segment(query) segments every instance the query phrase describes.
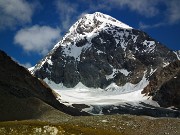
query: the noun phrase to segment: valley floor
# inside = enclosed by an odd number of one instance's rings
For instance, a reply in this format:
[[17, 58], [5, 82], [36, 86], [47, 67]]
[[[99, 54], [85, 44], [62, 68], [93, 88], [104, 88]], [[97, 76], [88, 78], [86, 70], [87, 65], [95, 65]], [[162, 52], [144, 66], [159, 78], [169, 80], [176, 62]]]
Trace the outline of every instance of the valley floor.
[[73, 117], [69, 116], [69, 117], [70, 118], [65, 121], [61, 119], [57, 120], [57, 117], [54, 117], [55, 121], [54, 123], [52, 118], [50, 122], [49, 122], [33, 120], [23, 121], [0, 122], [0, 134], [5, 135], [20, 135], [18, 134], [25, 135], [29, 134], [50, 135], [85, 135], [179, 135], [180, 133], [180, 119], [178, 118], [156, 118], [144, 116], [126, 115], [105, 115], [103, 116], [93, 116]]

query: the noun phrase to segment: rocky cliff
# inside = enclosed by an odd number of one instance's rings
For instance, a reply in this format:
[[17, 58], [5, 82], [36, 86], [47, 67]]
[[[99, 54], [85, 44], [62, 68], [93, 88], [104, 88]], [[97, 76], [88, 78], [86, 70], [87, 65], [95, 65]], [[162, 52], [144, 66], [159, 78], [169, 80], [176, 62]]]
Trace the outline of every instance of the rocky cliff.
[[174, 62], [169, 64], [168, 66], [156, 71], [150, 78], [150, 83], [146, 86], [142, 92], [142, 94], [146, 93], [148, 95], [152, 96], [152, 99], [158, 102], [161, 106], [165, 107], [169, 107], [173, 106], [179, 108], [180, 110], [180, 61], [178, 60]]

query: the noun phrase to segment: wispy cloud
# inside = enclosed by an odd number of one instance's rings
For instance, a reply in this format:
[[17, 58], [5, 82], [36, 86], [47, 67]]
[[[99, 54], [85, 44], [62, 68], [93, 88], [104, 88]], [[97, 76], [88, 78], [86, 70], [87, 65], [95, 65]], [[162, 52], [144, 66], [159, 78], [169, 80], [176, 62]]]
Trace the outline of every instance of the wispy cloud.
[[155, 28], [167, 25], [166, 23], [162, 22], [150, 25], [151, 24], [144, 24], [143, 22], [139, 22], [139, 29], [146, 29]]
[[[176, 23], [180, 21], [180, 0], [110, 0], [112, 1], [108, 1], [111, 6], [112, 4], [112, 7], [121, 8], [119, 9], [127, 8], [131, 10], [132, 11], [134, 11], [141, 15], [145, 17], [153, 17], [157, 16], [161, 14], [165, 19], [161, 21], [166, 21], [166, 24], [172, 24]], [[154, 25], [155, 26], [153, 27], [162, 26], [162, 23], [158, 23]], [[163, 6], [164, 9], [160, 9], [160, 6]]]
[[31, 22], [31, 18], [33, 14], [36, 4], [33, 4], [28, 2], [24, 0], [0, 0], [0, 30], [8, 28], [14, 28], [14, 26], [23, 24]]
[[158, 7], [157, 9], [157, 5], [163, 0], [133, 0], [135, 1], [131, 0], [113, 0], [109, 1], [109, 3], [110, 4], [116, 7], [117, 9], [117, 7], [120, 8], [128, 8], [133, 11], [137, 12], [137, 13], [142, 15], [146, 17], [152, 17], [158, 14], [159, 12]]
[[57, 12], [58, 12], [60, 16], [61, 28], [63, 30], [67, 30], [72, 24], [74, 20], [74, 16], [75, 18], [77, 14], [77, 11], [78, 5], [74, 3], [69, 2], [71, 1], [61, 0], [56, 0], [55, 4], [56, 6]]
[[[153, 17], [159, 14], [160, 10], [159, 12], [158, 4], [162, 3], [163, 0], [150, 0], [152, 1], [146, 0], [138, 0], [134, 1], [130, 0], [115, 0], [107, 1], [101, 0], [93, 1], [81, 0], [77, 0], [79, 4], [76, 3], [71, 1], [72, 2], [65, 0], [56, 0], [56, 8], [58, 12], [60, 17], [61, 27], [64, 31], [67, 31], [70, 26], [78, 19], [83, 15], [86, 13], [89, 13], [99, 11], [106, 11], [114, 9], [114, 8], [119, 10], [128, 8], [129, 9], [132, 11], [136, 12], [141, 15], [147, 17]], [[80, 14], [79, 9], [81, 9], [82, 10]], [[143, 25], [142, 25], [142, 27], [147, 27]]]
[[51, 49], [54, 44], [60, 37], [60, 32], [59, 28], [53, 28], [48, 26], [44, 26], [34, 25], [34, 26], [27, 28], [22, 29], [17, 32], [14, 39], [14, 43], [20, 46], [27, 52], [36, 52], [43, 55], [47, 54], [50, 48]]
[[166, 16], [169, 22], [169, 23], [174, 24], [180, 21], [180, 0], [172, 0], [168, 2], [167, 3], [167, 11]]
[[[142, 29], [155, 28], [174, 24], [180, 21], [180, 1], [178, 0], [112, 0], [108, 1], [100, 0], [91, 1], [83, 0], [77, 0], [79, 4], [76, 3], [71, 1], [60, 0], [56, 0], [56, 6], [59, 13], [61, 19], [62, 27], [65, 31], [80, 17], [84, 14], [86, 13], [99, 11], [106, 11], [114, 9], [118, 9], [119, 10], [123, 9], [127, 9], [133, 12], [135, 12], [143, 17], [149, 18], [150, 19], [159, 15], [164, 16], [164, 20], [160, 20], [162, 21], [154, 24], [146, 24], [142, 22], [139, 23], [139, 28]], [[163, 6], [164, 9], [161, 9], [160, 6]], [[81, 13], [80, 14], [79, 9], [82, 9]], [[85, 8], [81, 7], [84, 6]]]
[[147, 29], [160, 27], [164, 26], [173, 25], [179, 22], [180, 22], [180, 1], [178, 0], [174, 0], [168, 1], [170, 0], [168, 0], [161, 1], [161, 4], [164, 4], [165, 8], [162, 14], [163, 17], [164, 15], [164, 19], [159, 22], [158, 22], [154, 24], [146, 24], [142, 22], [139, 23], [139, 28], [142, 29]]

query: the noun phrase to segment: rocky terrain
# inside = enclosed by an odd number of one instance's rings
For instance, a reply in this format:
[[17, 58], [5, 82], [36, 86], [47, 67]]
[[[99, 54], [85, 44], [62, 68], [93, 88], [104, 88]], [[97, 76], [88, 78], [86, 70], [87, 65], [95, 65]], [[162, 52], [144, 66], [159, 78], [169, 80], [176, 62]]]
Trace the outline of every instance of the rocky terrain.
[[[35, 119], [41, 118], [44, 115], [48, 114], [53, 115], [53, 113], [58, 113], [62, 115], [63, 113], [57, 110], [60, 110], [69, 114], [74, 115], [83, 115], [83, 112], [79, 112], [79, 111], [73, 108], [68, 107], [64, 106], [66, 105], [60, 104], [56, 99], [60, 96], [52, 90], [47, 84], [40, 80], [30, 74], [28, 70], [23, 67], [19, 65], [15, 62], [8, 56], [2, 51], [0, 51], [0, 104], [0, 121], [13, 120]], [[87, 115], [89, 114], [84, 113]]]
[[153, 135], [179, 135], [180, 133], [180, 121], [179, 119], [167, 118], [163, 118], [157, 119], [152, 117], [140, 116], [141, 117], [130, 115], [109, 115], [107, 116], [102, 116], [74, 117], [66, 121], [61, 121], [54, 123], [50, 122], [34, 121], [23, 121], [5, 122], [1, 122], [0, 125], [0, 134], [7, 135], [20, 135], [18, 134], [24, 135], [29, 134], [50, 135], [84, 135], [118, 135], [146, 135], [144, 134]]
[[161, 106], [166, 107], [175, 107], [180, 109], [180, 61], [178, 60], [176, 61], [171, 63], [167, 66], [162, 69], [157, 70], [150, 78], [150, 83], [146, 86], [142, 92], [144, 95], [144, 93], [148, 95], [152, 96], [152, 99], [158, 102]]

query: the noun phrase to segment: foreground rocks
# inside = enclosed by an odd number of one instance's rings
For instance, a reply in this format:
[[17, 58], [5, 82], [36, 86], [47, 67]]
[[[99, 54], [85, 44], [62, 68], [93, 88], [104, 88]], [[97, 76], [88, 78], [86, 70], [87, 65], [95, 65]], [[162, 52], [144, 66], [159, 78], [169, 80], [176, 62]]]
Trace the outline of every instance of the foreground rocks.
[[[12, 135], [20, 135], [32, 134], [51, 135], [49, 134], [56, 135], [81, 135], [79, 134], [86, 135], [179, 135], [180, 133], [180, 119], [165, 118], [157, 119], [150, 117], [140, 116], [142, 117], [131, 115], [109, 115], [107, 116], [98, 116], [78, 117], [74, 117], [65, 122], [60, 121], [56, 123], [49, 122], [31, 121], [22, 121], [6, 122], [0, 123], [0, 134]], [[57, 119], [56, 116], [55, 119]]]

